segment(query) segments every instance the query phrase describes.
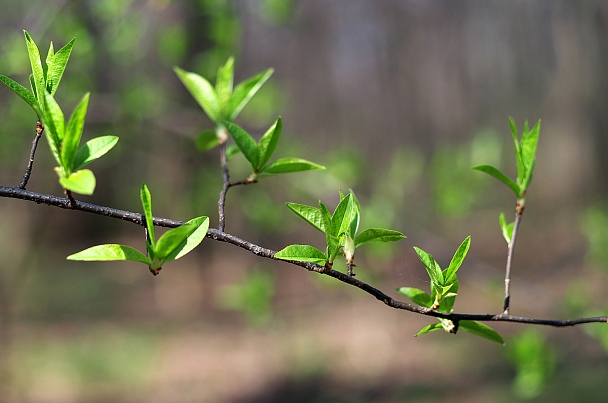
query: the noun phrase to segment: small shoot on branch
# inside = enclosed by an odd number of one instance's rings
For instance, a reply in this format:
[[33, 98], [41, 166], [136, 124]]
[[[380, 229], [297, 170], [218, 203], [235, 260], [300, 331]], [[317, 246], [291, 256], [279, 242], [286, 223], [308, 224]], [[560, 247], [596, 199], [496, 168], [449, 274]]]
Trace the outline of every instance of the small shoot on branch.
[[[402, 287], [397, 289], [398, 292], [407, 297], [416, 304], [440, 312], [451, 313], [457, 296], [459, 285], [457, 277], [457, 273], [468, 252], [470, 244], [470, 236], [464, 240], [455, 253], [447, 269], [442, 269], [432, 255], [418, 248], [414, 247], [430, 278], [431, 285], [430, 287], [431, 295], [422, 290], [412, 287]], [[429, 325], [422, 329], [416, 336], [442, 329], [449, 333], [455, 333], [460, 329], [504, 345], [502, 337], [493, 329], [479, 322], [462, 320], [457, 322], [443, 318], [438, 318], [439, 323]]]
[[66, 257], [70, 260], [91, 261], [132, 261], [146, 264], [154, 275], [158, 274], [165, 263], [178, 259], [187, 254], [202, 242], [207, 233], [209, 225], [209, 217], [203, 216], [192, 219], [180, 226], [167, 231], [157, 241], [153, 221], [151, 196], [147, 186], [143, 184], [140, 191], [140, 195], [144, 214], [147, 237], [146, 242], [147, 255], [131, 247], [117, 244], [107, 244], [94, 246]]
[[51, 94], [45, 90], [44, 95], [44, 113], [43, 122], [46, 127], [45, 134], [54, 157], [59, 166], [54, 169], [58, 173], [60, 185], [66, 189], [80, 194], [89, 195], [93, 194], [96, 184], [95, 176], [89, 169], [80, 169], [104, 155], [115, 146], [119, 138], [115, 136], [102, 136], [88, 141], [83, 147], [79, 148], [85, 121], [89, 98], [88, 93], [83, 97], [66, 124], [63, 112]]
[[318, 230], [324, 233], [326, 237], [326, 253], [310, 245], [290, 245], [275, 254], [278, 259], [287, 260], [313, 262], [331, 269], [336, 258], [344, 254], [349, 275], [354, 276], [353, 272], [355, 253], [355, 249], [362, 244], [374, 242], [391, 242], [400, 240], [406, 237], [402, 233], [393, 230], [378, 228], [369, 229], [357, 234], [360, 218], [360, 205], [352, 191], [345, 195], [340, 193], [341, 200], [332, 215], [327, 208], [320, 200], [318, 208], [300, 204], [288, 202], [287, 207], [299, 217], [310, 224]]
[[226, 63], [218, 69], [215, 87], [206, 79], [198, 74], [186, 71], [176, 66], [174, 70], [184, 85], [214, 124], [216, 130], [202, 132], [198, 137], [196, 142], [199, 149], [203, 151], [211, 149], [225, 142], [228, 138], [224, 122], [232, 122], [272, 74], [274, 70], [270, 68], [248, 79], [233, 87], [234, 75], [234, 58], [230, 57]]

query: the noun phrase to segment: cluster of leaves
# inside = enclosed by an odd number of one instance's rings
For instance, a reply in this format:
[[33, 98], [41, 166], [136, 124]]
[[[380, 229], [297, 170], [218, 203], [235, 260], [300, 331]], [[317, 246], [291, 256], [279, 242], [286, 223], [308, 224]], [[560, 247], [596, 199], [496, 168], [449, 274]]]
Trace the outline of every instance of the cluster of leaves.
[[360, 205], [352, 191], [345, 195], [340, 192], [340, 201], [332, 215], [327, 208], [320, 200], [318, 208], [301, 204], [288, 202], [287, 207], [306, 222], [325, 234], [326, 238], [326, 253], [310, 245], [290, 245], [275, 254], [276, 258], [287, 260], [313, 262], [331, 268], [335, 259], [340, 255], [344, 255], [351, 274], [354, 263], [355, 249], [362, 244], [373, 242], [391, 242], [406, 238], [403, 234], [397, 231], [378, 228], [368, 229], [357, 234], [360, 218]]
[[[432, 255], [414, 246], [415, 251], [424, 265], [431, 280], [430, 295], [422, 290], [412, 287], [402, 287], [396, 290], [407, 297], [413, 302], [421, 306], [442, 312], [448, 313], [452, 312], [459, 286], [457, 273], [468, 252], [470, 244], [470, 235], [463, 242], [455, 253], [446, 270], [441, 268]], [[448, 319], [438, 318], [439, 323], [429, 325], [423, 328], [416, 336], [442, 329], [449, 333], [455, 333], [460, 329], [504, 345], [504, 340], [495, 330], [484, 324], [474, 321], [463, 320], [456, 323]]]
[[194, 218], [179, 227], [169, 230], [156, 240], [152, 211], [152, 205], [151, 196], [147, 186], [143, 183], [140, 193], [142, 205], [144, 211], [147, 240], [146, 245], [147, 255], [131, 247], [117, 244], [106, 244], [94, 246], [77, 253], [68, 256], [68, 260], [95, 261], [132, 261], [146, 264], [154, 275], [157, 275], [165, 263], [181, 258], [201, 243], [205, 237], [209, 226], [209, 219], [205, 216]]
[[0, 75], [0, 81], [22, 98], [34, 111], [46, 127], [45, 134], [52, 153], [58, 165], [55, 169], [59, 177], [59, 181], [63, 188], [80, 194], [91, 195], [94, 191], [96, 184], [95, 177], [91, 170], [81, 168], [102, 156], [115, 146], [119, 138], [115, 136], [102, 136], [89, 141], [79, 149], [89, 100], [89, 93], [85, 94], [66, 123], [61, 109], [54, 97], [68, 62], [75, 39], [71, 40], [68, 44], [55, 53], [52, 41], [45, 62], [43, 66], [38, 48], [28, 32], [24, 31], [25, 38], [32, 70], [30, 77], [31, 92], [7, 76]]
[[208, 80], [198, 74], [186, 71], [178, 67], [173, 68], [182, 82], [214, 124], [216, 130], [207, 130], [202, 132], [196, 140], [198, 148], [203, 151], [211, 149], [227, 141], [229, 133], [235, 143], [236, 147], [231, 147], [228, 151], [228, 156], [241, 152], [250, 163], [252, 168], [252, 173], [246, 181], [251, 182], [256, 181], [259, 175], [265, 175], [324, 169], [321, 165], [299, 158], [283, 158], [269, 164], [268, 163], [277, 146], [282, 130], [282, 122], [279, 117], [257, 143], [250, 134], [233, 122], [244, 107], [273, 73], [273, 69], [266, 70], [242, 82], [233, 88], [234, 74], [234, 58], [231, 57], [217, 72], [216, 85], [212, 86]]

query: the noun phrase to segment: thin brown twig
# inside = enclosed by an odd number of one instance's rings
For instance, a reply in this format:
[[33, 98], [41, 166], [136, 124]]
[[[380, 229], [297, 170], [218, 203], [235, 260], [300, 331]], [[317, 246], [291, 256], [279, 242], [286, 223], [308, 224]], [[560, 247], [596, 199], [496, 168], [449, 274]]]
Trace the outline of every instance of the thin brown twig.
[[[356, 287], [369, 294], [390, 307], [432, 317], [448, 319], [456, 323], [463, 320], [470, 320], [492, 322], [508, 322], [559, 327], [574, 326], [589, 323], [608, 323], [608, 316], [585, 317], [565, 320], [544, 319], [515, 316], [503, 313], [493, 314], [445, 313], [394, 299], [378, 289], [349, 275], [311, 262], [290, 261], [280, 260], [305, 269], [332, 277], [346, 284]], [[15, 187], [0, 186], [0, 197], [19, 199], [61, 208], [77, 210], [132, 222], [138, 225], [144, 225], [144, 220], [142, 214], [75, 200], [73, 207], [68, 199], [29, 191]], [[206, 236], [211, 239], [232, 244], [258, 256], [271, 259], [278, 260], [275, 256], [276, 252], [216, 229], [210, 228]], [[180, 226], [184, 222], [165, 218], [153, 217], [154, 225], [171, 228]]]
[[508, 251], [505, 274], [505, 295], [503, 309], [503, 314], [509, 315], [510, 305], [510, 288], [511, 274], [512, 262], [514, 253], [515, 243], [518, 231], [519, 226], [523, 215], [524, 208], [522, 204], [518, 201], [516, 208], [515, 218], [512, 231], [511, 237], [508, 246]]
[[21, 189], [25, 189], [31, 175], [34, 161], [35, 154], [37, 147], [39, 141], [44, 130], [44, 126], [39, 119], [36, 126], [36, 134], [32, 142], [32, 147], [30, 153], [28, 164], [25, 171], [22, 181], [18, 187]]

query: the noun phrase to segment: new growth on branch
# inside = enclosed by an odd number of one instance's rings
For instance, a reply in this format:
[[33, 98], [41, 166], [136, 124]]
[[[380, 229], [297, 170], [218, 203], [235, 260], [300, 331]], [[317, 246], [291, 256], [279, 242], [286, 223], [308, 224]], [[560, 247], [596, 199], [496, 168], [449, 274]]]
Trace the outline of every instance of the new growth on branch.
[[[0, 81], [27, 103], [36, 115], [35, 135], [24, 176], [19, 186], [0, 186], [0, 196], [25, 200], [56, 207], [83, 211], [132, 222], [145, 228], [146, 253], [125, 245], [113, 244], [97, 245], [68, 256], [69, 260], [94, 261], [132, 261], [142, 263], [156, 276], [168, 262], [178, 259], [193, 250], [206, 238], [229, 243], [261, 257], [283, 261], [333, 278], [362, 290], [390, 307], [437, 318], [438, 322], [424, 327], [417, 336], [441, 329], [454, 335], [459, 329], [501, 344], [505, 341], [494, 329], [481, 322], [502, 321], [561, 327], [596, 322], [608, 322], [607, 316], [561, 320], [528, 318], [510, 315], [510, 292], [512, 261], [515, 243], [525, 204], [525, 199], [534, 169], [540, 128], [540, 120], [531, 130], [526, 121], [520, 137], [514, 121], [510, 118], [510, 126], [514, 142], [517, 178], [513, 180], [496, 168], [488, 165], [477, 166], [472, 168], [486, 173], [508, 186], [516, 195], [515, 216], [513, 223], [507, 223], [503, 212], [499, 216], [500, 228], [508, 246], [505, 276], [505, 292], [502, 312], [498, 314], [461, 314], [453, 311], [459, 288], [457, 273], [463, 263], [472, 240], [468, 236], [457, 249], [447, 267], [443, 269], [430, 253], [414, 247], [429, 276], [431, 293], [412, 287], [400, 287], [396, 290], [413, 303], [398, 301], [376, 288], [355, 278], [355, 252], [360, 245], [373, 242], [394, 242], [406, 238], [401, 232], [382, 228], [371, 228], [359, 232], [361, 206], [352, 189], [345, 194], [340, 189], [340, 200], [333, 212], [320, 200], [317, 207], [291, 202], [285, 203], [292, 212], [325, 235], [325, 251], [310, 245], [288, 245], [279, 251], [268, 249], [225, 232], [226, 222], [225, 204], [228, 191], [233, 186], [252, 184], [273, 175], [313, 170], [324, 170], [323, 166], [304, 159], [292, 157], [271, 160], [278, 146], [283, 126], [280, 116], [258, 140], [233, 121], [274, 72], [270, 68], [234, 86], [234, 58], [230, 58], [218, 70], [214, 86], [201, 75], [175, 67], [175, 73], [214, 125], [213, 129], [202, 132], [196, 140], [199, 149], [206, 151], [218, 148], [223, 182], [218, 201], [218, 228], [209, 228], [209, 217], [202, 215], [185, 222], [152, 216], [152, 195], [144, 183], [140, 192], [143, 213], [125, 211], [76, 200], [72, 193], [92, 195], [97, 181], [92, 171], [83, 168], [112, 149], [118, 142], [118, 136], [104, 136], [89, 140], [80, 148], [90, 93], [84, 95], [67, 121], [54, 96], [67, 65], [75, 39], [56, 52], [51, 44], [44, 64], [35, 41], [24, 31], [27, 50], [31, 65], [30, 90], [8, 77], [0, 74]], [[55, 169], [66, 198], [33, 192], [26, 189], [32, 170], [38, 142], [43, 132], [57, 165]], [[230, 158], [240, 152], [251, 165], [251, 172], [246, 178], [231, 182], [229, 166]], [[157, 240], [154, 226], [172, 227]], [[334, 263], [344, 258], [346, 273], [334, 269]]]

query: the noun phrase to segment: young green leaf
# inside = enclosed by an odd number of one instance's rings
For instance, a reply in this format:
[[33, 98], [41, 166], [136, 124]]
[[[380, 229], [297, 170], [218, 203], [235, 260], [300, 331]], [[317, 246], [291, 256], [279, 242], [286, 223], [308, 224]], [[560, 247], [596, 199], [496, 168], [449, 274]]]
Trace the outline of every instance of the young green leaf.
[[168, 231], [160, 237], [156, 246], [155, 253], [156, 257], [165, 262], [176, 260], [187, 254], [204, 240], [209, 226], [209, 221], [208, 217], [202, 216], [194, 219], [190, 220], [181, 226]]
[[468, 236], [459, 247], [455, 253], [449, 265], [444, 274], [444, 278], [447, 283], [451, 282], [451, 280], [456, 278], [456, 273], [461, 265], [467, 254], [470, 244], [470, 236]]
[[227, 120], [231, 121], [235, 119], [240, 112], [249, 101], [267, 80], [272, 74], [274, 70], [271, 68], [261, 73], [242, 82], [235, 87], [227, 107], [225, 116]]
[[154, 225], [153, 221], [152, 208], [151, 196], [148, 187], [143, 183], [140, 192], [140, 196], [144, 213], [147, 231], [151, 246], [152, 251], [156, 249], [156, 241]]
[[43, 97], [45, 92], [45, 81], [43, 69], [40, 54], [37, 46], [27, 31], [24, 30], [25, 39], [31, 66], [32, 70], [33, 82], [34, 86], [32, 90], [39, 101], [41, 103]]
[[68, 168], [66, 173], [70, 173], [74, 164], [74, 158], [77, 152], [83, 131], [89, 98], [89, 92], [82, 99], [74, 111], [68, 123], [62, 143], [61, 152], [61, 158], [65, 167]]
[[310, 224], [321, 232], [325, 232], [325, 225], [322, 214], [320, 209], [314, 207], [296, 203], [288, 202], [286, 204], [288, 208], [298, 216]]
[[420, 259], [423, 263], [431, 279], [433, 284], [443, 284], [444, 282], [443, 274], [441, 269], [434, 259], [433, 256], [422, 250], [416, 247], [414, 248]]
[[116, 145], [119, 139], [117, 136], [112, 136], [108, 135], [95, 138], [88, 141], [79, 149], [74, 158], [73, 163], [72, 170], [77, 170], [83, 167], [104, 155]]
[[141, 252], [131, 247], [117, 244], [105, 244], [91, 247], [80, 252], [71, 255], [67, 257], [68, 260], [89, 261], [131, 261], [143, 263], [149, 266], [152, 264], [151, 260]]
[[248, 161], [251, 163], [253, 170], [257, 172], [259, 169], [259, 152], [257, 144], [251, 135], [237, 125], [228, 121], [223, 122], [223, 123], [230, 134], [235, 143]]
[[308, 262], [312, 262], [320, 265], [324, 265], [327, 260], [325, 254], [318, 249], [312, 246], [308, 245], [290, 245], [275, 254], [274, 257], [278, 259], [285, 260], [301, 261]]
[[4, 84], [10, 89], [24, 100], [34, 111], [37, 115], [39, 119], [42, 119], [42, 113], [39, 104], [37, 100], [33, 95], [33, 94], [20, 84], [6, 76], [0, 74], [0, 81]]
[[441, 287], [441, 299], [439, 307], [437, 307], [437, 311], [449, 313], [452, 311], [456, 298], [459, 286], [458, 280], [455, 280], [449, 284], [445, 286]]
[[539, 120], [532, 130], [529, 130], [527, 122], [525, 122], [525, 130], [523, 134], [522, 133], [521, 148], [522, 159], [526, 168], [526, 172], [521, 185], [522, 189], [527, 189], [532, 177], [535, 164], [538, 141], [540, 131], [541, 121]]
[[[53, 97], [47, 92], [45, 90], [42, 96], [45, 108], [43, 122], [45, 125], [45, 131], [48, 139], [50, 137], [59, 150], [60, 149], [60, 145], [63, 139], [65, 131], [65, 122], [63, 112]], [[59, 158], [58, 163], [63, 166], [61, 158]]]
[[[46, 73], [46, 87], [47, 91], [54, 95], [60, 82], [64, 72], [72, 50], [75, 41], [75, 37], [71, 41], [53, 55], [52, 58], [47, 57], [47, 67], [48, 69]], [[51, 53], [52, 49], [52, 42], [49, 50], [49, 54]]]
[[472, 334], [485, 338], [489, 340], [500, 344], [505, 345], [504, 341], [500, 334], [490, 327], [480, 322], [464, 320], [459, 322], [459, 328]]
[[385, 229], [375, 228], [370, 229], [366, 229], [356, 236], [355, 240], [355, 246], [357, 247], [365, 243], [378, 242], [392, 242], [400, 240], [407, 237], [401, 233], [397, 231]]
[[221, 112], [220, 103], [217, 92], [209, 82], [201, 76], [195, 73], [188, 72], [178, 67], [174, 67], [174, 70], [184, 85], [199, 104], [212, 121], [217, 124], [221, 119]]
[[96, 184], [96, 180], [94, 174], [89, 169], [83, 169], [72, 173], [67, 177], [60, 177], [59, 181], [62, 186], [66, 189], [80, 194], [87, 195], [92, 195], [94, 191]]
[[399, 287], [397, 291], [408, 298], [414, 303], [424, 307], [429, 307], [433, 304], [433, 300], [430, 295], [423, 291], [417, 288], [409, 287]]
[[509, 178], [498, 169], [492, 166], [488, 165], [479, 165], [472, 168], [472, 169], [480, 171], [485, 173], [493, 177], [509, 187], [515, 194], [518, 199], [521, 195], [521, 190], [518, 184]]
[[219, 145], [219, 140], [216, 134], [215, 130], [206, 130], [199, 134], [195, 142], [197, 149], [201, 151], [206, 151], [214, 148]]
[[310, 170], [323, 170], [326, 168], [320, 165], [303, 159], [297, 158], [283, 158], [275, 161], [264, 168], [259, 172], [266, 174], [280, 174], [285, 173], [298, 172]]
[[337, 237], [339, 237], [347, 233], [353, 219], [355, 219], [356, 211], [356, 207], [353, 201], [352, 193], [349, 193], [346, 197], [342, 198], [342, 199], [334, 211], [332, 217], [331, 234]]
[[222, 116], [227, 116], [226, 110], [233, 90], [234, 64], [234, 58], [230, 57], [225, 64], [218, 69], [215, 88], [217, 93], [219, 102], [222, 109]]
[[275, 122], [262, 137], [258, 143], [259, 153], [259, 166], [264, 167], [271, 157], [275, 150], [279, 140], [281, 134], [282, 128], [282, 122], [280, 116]]
[[511, 240], [514, 222], [507, 224], [504, 213], [501, 212], [499, 216], [499, 222], [503, 236], [507, 243], [508, 245], [511, 241]]
[[443, 329], [443, 328], [442, 324], [438, 323], [434, 323], [436, 324], [432, 324], [425, 327], [416, 334], [415, 337], [435, 331]]

